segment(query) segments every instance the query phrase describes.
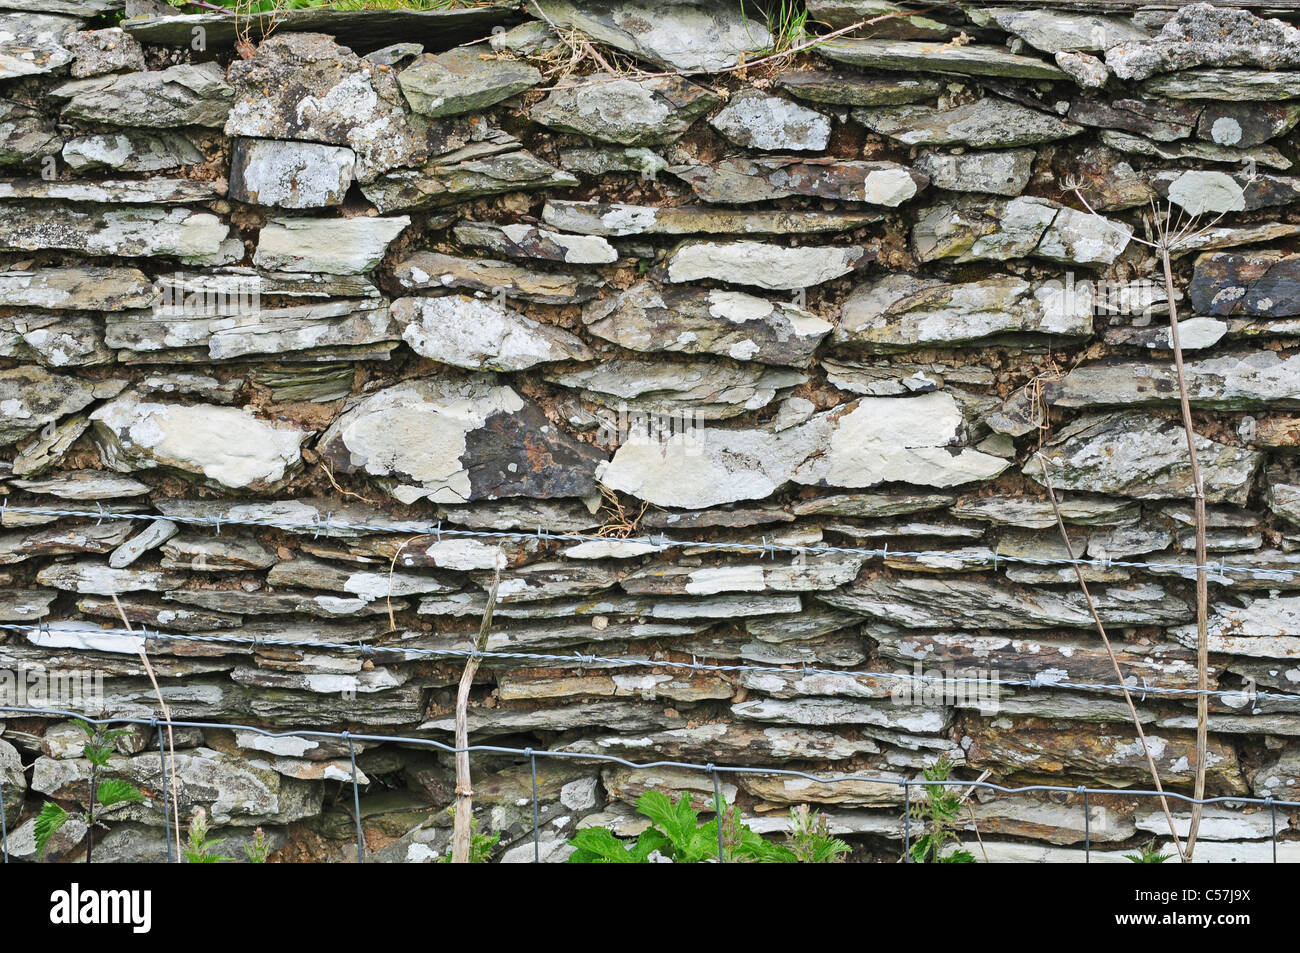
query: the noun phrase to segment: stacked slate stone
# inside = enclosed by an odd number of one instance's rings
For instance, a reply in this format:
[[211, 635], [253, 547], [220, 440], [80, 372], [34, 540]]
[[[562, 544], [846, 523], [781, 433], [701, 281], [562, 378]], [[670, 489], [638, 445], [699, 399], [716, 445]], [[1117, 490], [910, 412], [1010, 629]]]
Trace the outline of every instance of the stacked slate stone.
[[[1195, 726], [1196, 686], [1192, 488], [1150, 207], [1194, 220], [1172, 262], [1209, 513], [1209, 559], [1264, 574], [1211, 573], [1209, 794], [1300, 798], [1299, 702], [1300, 608], [1300, 282], [1294, 128], [1300, 119], [1300, 27], [1202, 4], [1123, 16], [1016, 7], [912, 11], [875, 0], [808, 0], [810, 16], [830, 29], [896, 14], [791, 57], [749, 65], [774, 39], [735, 4], [558, 1], [442, 12], [293, 12], [243, 43], [232, 19], [116, 0], [0, 0], [0, 486], [6, 505], [0, 537], [0, 670], [43, 678], [88, 671], [104, 680], [77, 711], [149, 719], [158, 714], [143, 647], [175, 719], [450, 740], [461, 661], [416, 652], [470, 648], [497, 569], [501, 579], [488, 649], [564, 657], [483, 661], [468, 711], [473, 742], [877, 777], [840, 784], [749, 773], [722, 784], [757, 830], [779, 833], [797, 803], [820, 809], [865, 859], [898, 856], [905, 780], [947, 756], [961, 777], [1144, 788], [1151, 778], [1121, 697], [1052, 683], [1113, 684], [1114, 675], [1070, 566], [1066, 554], [1044, 483], [1050, 478], [1101, 619], [1109, 629], [1166, 787], [1190, 792]], [[181, 817], [202, 806], [232, 855], [262, 826], [282, 859], [350, 859], [354, 846], [347, 744], [226, 729], [175, 730]], [[408, 743], [356, 743], [367, 859], [426, 862], [447, 853], [452, 759]], [[638, 830], [632, 805], [646, 789], [713, 794], [707, 774], [539, 759], [543, 859], [561, 861], [578, 826]], [[0, 755], [11, 855], [32, 859], [34, 814], [45, 800], [84, 803], [89, 772], [79, 728], [66, 718], [0, 712]], [[970, 815], [990, 859], [1077, 860], [1086, 834], [1081, 799], [978, 794]], [[158, 737], [146, 724], [119, 738], [111, 769], [151, 793], [107, 816], [95, 860], [159, 858], [164, 848]], [[533, 859], [528, 761], [475, 756], [475, 807], [504, 861]], [[1113, 858], [1166, 829], [1156, 801], [1118, 794], [1091, 798], [1091, 844]], [[1208, 809], [1197, 855], [1208, 860], [1268, 858], [1268, 811]], [[923, 692], [909, 676], [962, 669], [1013, 682], [993, 699]], [[74, 820], [50, 843], [49, 858], [76, 859], [85, 831]], [[756, 544], [890, 550], [889, 555], [765, 553]], [[1300, 860], [1294, 817], [1282, 811], [1280, 858]], [[691, 661], [770, 667], [728, 674], [655, 665]], [[438, 536], [432, 526], [521, 536]], [[1, 704], [32, 702], [11, 677]], [[655, 534], [712, 546], [663, 547]]]

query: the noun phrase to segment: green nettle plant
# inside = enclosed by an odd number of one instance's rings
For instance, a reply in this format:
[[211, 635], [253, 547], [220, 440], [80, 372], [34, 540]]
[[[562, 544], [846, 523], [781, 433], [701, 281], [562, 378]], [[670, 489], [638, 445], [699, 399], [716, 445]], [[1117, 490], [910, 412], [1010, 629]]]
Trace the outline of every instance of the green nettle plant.
[[202, 808], [196, 808], [191, 818], [187, 843], [182, 852], [187, 863], [211, 863], [230, 862], [234, 858], [214, 853], [213, 849], [225, 839], [208, 840], [209, 830], [206, 813]]
[[[500, 841], [501, 835], [499, 831], [493, 834], [484, 833], [475, 827], [471, 832], [469, 858], [468, 863], [488, 863], [492, 852]], [[442, 863], [452, 863], [454, 854], [450, 851], [438, 861]], [[447, 811], [454, 822], [456, 812], [454, 806]]]
[[[975, 857], [964, 848], [955, 830], [962, 803], [961, 797], [952, 786], [941, 784], [925, 784], [926, 798], [912, 804], [910, 809], [912, 818], [921, 822], [924, 832], [910, 847], [911, 859], [917, 863], [975, 863]], [[954, 765], [946, 756], [923, 771], [926, 781], [947, 781]], [[944, 855], [943, 850], [950, 843], [957, 844], [956, 849]]]
[[1138, 853], [1123, 855], [1130, 861], [1136, 863], [1164, 863], [1175, 855], [1165, 853], [1157, 848], [1155, 838], [1138, 847]]
[[[117, 738], [129, 732], [125, 729], [107, 729], [78, 720], [77, 724], [88, 737], [82, 753], [91, 765], [88, 806], [85, 816], [87, 827], [86, 863], [90, 863], [92, 858], [95, 825], [103, 823], [96, 820], [96, 807], [106, 809], [118, 804], [145, 801], [146, 797], [140, 789], [122, 779], [112, 778], [99, 779], [101, 772], [107, 771]], [[71, 815], [56, 802], [45, 802], [36, 820], [34, 831], [38, 857], [43, 857], [49, 841], [63, 826]]]
[[[575, 850], [568, 863], [649, 863], [654, 852], [674, 863], [698, 863], [717, 859], [719, 848], [718, 817], [701, 825], [689, 793], [683, 793], [675, 804], [662, 792], [648, 792], [637, 801], [638, 812], [650, 819], [653, 824], [629, 847], [607, 828], [593, 827], [578, 831], [569, 843]], [[791, 847], [768, 842], [740, 820], [738, 811], [722, 802], [720, 811], [723, 859], [728, 862], [775, 863], [814, 862], [834, 862], [851, 849], [844, 842], [829, 837], [824, 818], [816, 819], [807, 816], [806, 805], [802, 815], [792, 810]]]
[[245, 845], [244, 850], [249, 862], [255, 864], [266, 864], [270, 851], [270, 845], [262, 828], [256, 827], [251, 845]]

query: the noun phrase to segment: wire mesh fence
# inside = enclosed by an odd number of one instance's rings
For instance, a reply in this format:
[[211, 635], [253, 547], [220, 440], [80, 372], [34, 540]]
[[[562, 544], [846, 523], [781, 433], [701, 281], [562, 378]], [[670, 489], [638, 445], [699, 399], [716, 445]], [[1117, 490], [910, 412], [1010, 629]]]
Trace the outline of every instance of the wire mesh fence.
[[[537, 770], [538, 758], [609, 764], [637, 771], [671, 768], [700, 773], [711, 779], [716, 809], [723, 806], [720, 779], [725, 776], [750, 775], [799, 779], [820, 784], [865, 783], [900, 787], [904, 804], [901, 860], [912, 863], [912, 801], [931, 787], [952, 787], [987, 790], [1000, 795], [1051, 793], [1079, 796], [1082, 800], [1085, 862], [1091, 862], [1094, 851], [1090, 798], [1097, 796], [1121, 796], [1131, 798], [1162, 798], [1185, 805], [1254, 806], [1270, 812], [1272, 861], [1278, 862], [1278, 812], [1300, 808], [1300, 801], [1236, 795], [1197, 798], [1173, 791], [1036, 784], [1009, 786], [985, 780], [888, 778], [857, 773], [817, 774], [792, 768], [726, 765], [678, 760], [634, 761], [613, 755], [542, 748], [473, 744], [462, 748], [436, 739], [414, 736], [311, 729], [280, 730], [252, 725], [171, 719], [120, 717], [97, 718], [61, 709], [0, 706], [0, 713], [78, 719], [95, 726], [133, 725], [152, 728], [156, 736], [162, 765], [164, 822], [171, 825], [167, 795], [173, 781], [160, 731], [166, 724], [171, 727], [249, 732], [268, 738], [328, 739], [344, 743], [348, 749], [356, 835], [356, 863], [365, 863], [366, 849], [361, 817], [356, 742], [388, 743], [427, 748], [451, 755], [461, 752], [510, 756], [528, 760], [531, 777], [533, 863], [541, 863], [541, 827]], [[0, 776], [0, 835], [5, 864], [9, 862], [8, 824], [3, 812], [3, 780]], [[166, 862], [175, 862], [177, 858], [167, 837]], [[719, 823], [719, 862], [725, 862]]]

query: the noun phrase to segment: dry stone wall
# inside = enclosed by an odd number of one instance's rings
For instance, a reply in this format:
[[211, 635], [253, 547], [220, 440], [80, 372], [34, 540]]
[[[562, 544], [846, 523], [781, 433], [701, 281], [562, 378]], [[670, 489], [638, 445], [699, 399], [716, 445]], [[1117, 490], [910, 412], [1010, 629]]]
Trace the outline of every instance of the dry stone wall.
[[[893, 859], [902, 830], [900, 781], [947, 755], [963, 777], [1143, 788], [1151, 782], [1123, 701], [1113, 692], [1060, 687], [1114, 682], [1043, 486], [1050, 478], [1100, 617], [1111, 632], [1166, 786], [1190, 790], [1195, 732], [1196, 685], [1192, 488], [1151, 209], [1191, 223], [1173, 256], [1174, 286], [1209, 511], [1211, 698], [1208, 793], [1300, 798], [1300, 604], [1300, 276], [1294, 130], [1300, 118], [1300, 27], [1206, 4], [1107, 15], [1027, 5], [906, 10], [875, 0], [808, 0], [823, 31], [894, 13], [795, 56], [753, 62], [773, 39], [736, 4], [547, 1], [444, 12], [291, 12], [265, 38], [221, 13], [186, 14], [137, 0], [0, 0], [0, 623], [0, 703], [21, 707], [63, 675], [92, 677], [77, 711], [151, 719], [158, 707], [138, 650], [144, 648], [176, 719], [450, 739], [459, 660], [420, 653], [469, 648], [497, 567], [502, 574], [489, 650], [556, 656], [484, 661], [469, 712], [473, 740], [511, 746], [865, 775], [885, 782], [820, 783], [742, 774], [723, 786], [760, 831], [779, 832], [791, 804], [813, 804], [864, 858]], [[261, 826], [284, 861], [352, 857], [347, 745], [213, 728], [176, 730], [182, 815], [199, 806], [235, 850]], [[454, 774], [449, 758], [407, 744], [358, 743], [362, 821], [370, 860], [429, 861], [446, 854]], [[34, 816], [43, 800], [84, 801], [90, 769], [69, 719], [0, 711], [0, 757], [11, 854], [31, 859]], [[580, 824], [636, 831], [631, 805], [647, 788], [712, 793], [707, 775], [564, 760], [539, 763], [543, 855], [559, 861]], [[992, 859], [1074, 859], [1085, 837], [1078, 798], [979, 796], [972, 811]], [[145, 727], [119, 737], [113, 769], [153, 793], [109, 816], [96, 860], [152, 859], [163, 852], [157, 737]], [[476, 805], [504, 860], [532, 860], [528, 762], [476, 757]], [[1119, 794], [1091, 799], [1093, 845], [1130, 848], [1163, 830], [1156, 802]], [[1268, 812], [1208, 811], [1200, 849], [1207, 860], [1265, 858]], [[964, 675], [1015, 683], [972, 694], [914, 677]], [[84, 832], [74, 821], [50, 845], [51, 858], [76, 859]], [[693, 672], [661, 663], [692, 661], [754, 670]], [[120, 615], [157, 635], [125, 635]]]

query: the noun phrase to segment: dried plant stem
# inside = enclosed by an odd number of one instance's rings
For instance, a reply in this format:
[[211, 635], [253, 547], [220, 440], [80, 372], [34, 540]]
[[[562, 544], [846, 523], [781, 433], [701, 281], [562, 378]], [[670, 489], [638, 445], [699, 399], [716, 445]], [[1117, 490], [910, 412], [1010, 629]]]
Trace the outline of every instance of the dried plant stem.
[[[1159, 775], [1137, 712], [1104, 625], [1101, 620], [1089, 591], [1079, 563], [1073, 562], [1075, 574], [1089, 610], [1113, 668], [1117, 682], [1121, 689], [1139, 739], [1156, 789], [1160, 796], [1160, 802], [1168, 823], [1175, 847], [1184, 861], [1189, 859], [1184, 853]], [[1043, 474], [1044, 481], [1068, 558], [1073, 561], [1075, 556], [1048, 471], [1045, 456], [1036, 452]]]
[[[161, 692], [154, 670], [142, 645], [139, 651], [139, 656], [151, 683], [166, 725], [170, 783], [167, 778], [162, 779], [164, 788], [162, 797], [167, 798], [170, 789], [176, 853], [177, 860], [182, 856], [181, 847], [179, 802], [176, 781], [174, 732], [169, 708]], [[110, 592], [111, 597], [124, 627], [128, 632], [133, 630], [115, 592]], [[159, 742], [161, 747], [162, 741], [160, 737]]]
[[[468, 744], [468, 704], [470, 691], [481, 660], [478, 655], [472, 653], [466, 661], [458, 689], [455, 714], [456, 780], [452, 863], [470, 863], [474, 824], [472, 812], [472, 790]], [[480, 653], [485, 650], [491, 628], [491, 622], [497, 596], [504, 553], [499, 551], [496, 567], [485, 610], [474, 645], [475, 652]]]
[[[1199, 462], [1179, 334], [1177, 306], [1175, 300], [1169, 246], [1161, 245], [1161, 259], [1169, 307], [1170, 327], [1170, 341], [1177, 375], [1182, 419], [1188, 448], [1193, 486], [1195, 514], [1195, 532], [1197, 639], [1197, 668], [1198, 684], [1194, 795], [1198, 802], [1204, 795], [1207, 765], [1208, 725], [1208, 590], [1206, 569], [1207, 555], [1207, 524], [1204, 488]], [[1193, 803], [1186, 847], [1185, 860], [1191, 860], [1202, 814], [1203, 806], [1199, 803]]]

